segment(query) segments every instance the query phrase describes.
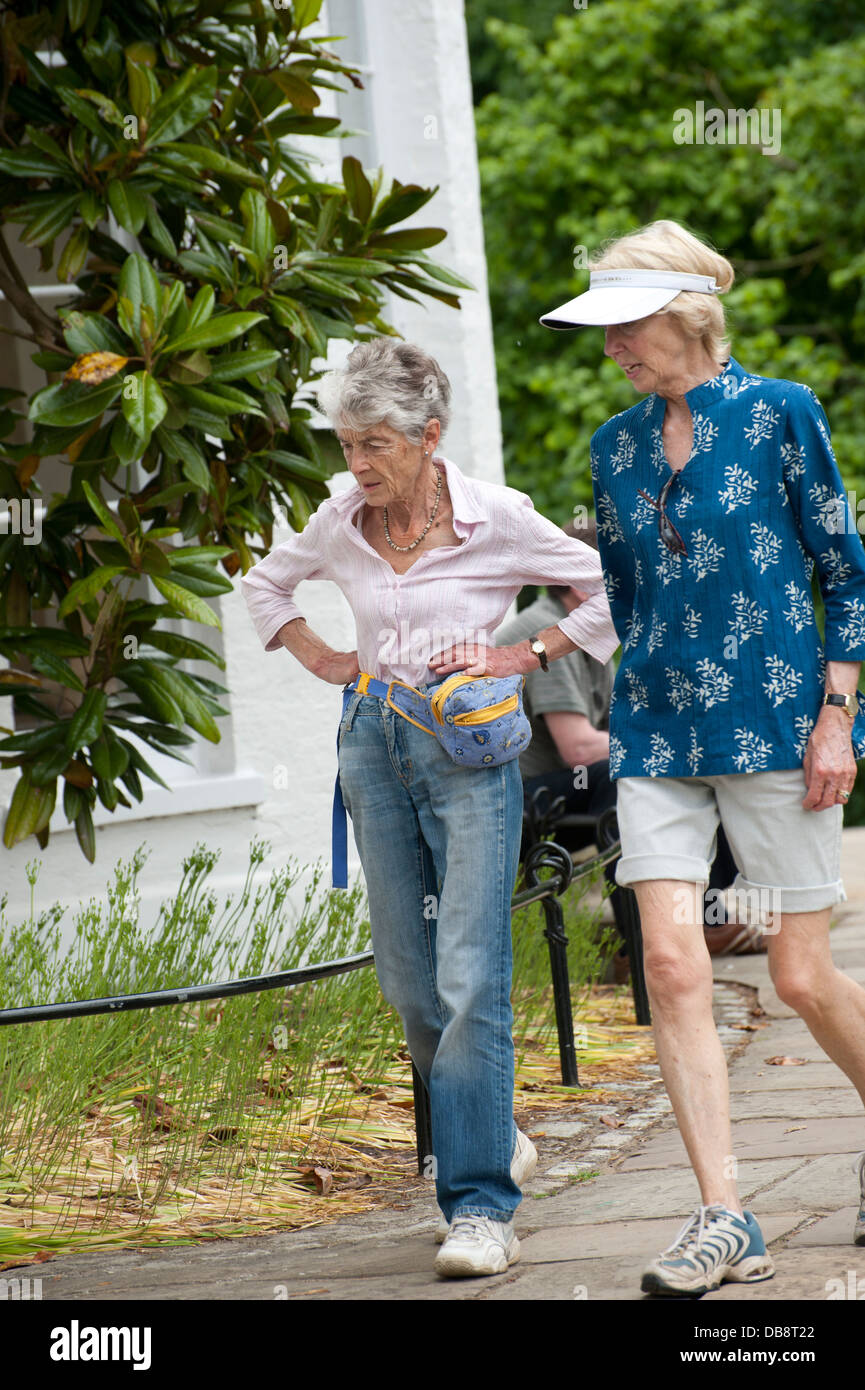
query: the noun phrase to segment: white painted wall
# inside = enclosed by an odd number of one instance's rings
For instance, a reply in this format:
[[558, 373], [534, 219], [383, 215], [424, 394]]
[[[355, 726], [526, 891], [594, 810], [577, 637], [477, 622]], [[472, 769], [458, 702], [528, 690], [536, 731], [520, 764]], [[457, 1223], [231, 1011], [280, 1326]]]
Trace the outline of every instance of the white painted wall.
[[[144, 919], [153, 920], [159, 902], [179, 884], [181, 860], [199, 840], [222, 852], [215, 886], [233, 890], [244, 877], [250, 838], [262, 835], [274, 844], [270, 863], [282, 863], [290, 856], [307, 863], [330, 858], [331, 802], [336, 765], [335, 740], [342, 690], [313, 678], [287, 652], [263, 653], [238, 590], [221, 601], [236, 767], [231, 787], [186, 780], [176, 804], [198, 807], [184, 814], [166, 814], [165, 794], [149, 803], [159, 814], [153, 819], [106, 817], [97, 834], [97, 864], [86, 864], [72, 830], [56, 832], [43, 853], [32, 839], [10, 851], [0, 848], [0, 894], [8, 893], [7, 920], [15, 920], [30, 908], [24, 864], [35, 857], [42, 865], [36, 892], [37, 906], [59, 900], [70, 905], [64, 924], [69, 935], [77, 902], [103, 897], [115, 863], [144, 841], [151, 853], [141, 884]], [[359, 157], [382, 163], [388, 176], [439, 188], [437, 195], [413, 220], [415, 224], [443, 226], [449, 235], [431, 254], [475, 284], [479, 293], [464, 295], [462, 312], [433, 301], [423, 308], [395, 298], [389, 316], [402, 334], [438, 357], [454, 388], [453, 423], [443, 451], [470, 475], [502, 482], [501, 444], [483, 242], [473, 116], [462, 0], [355, 0], [350, 6], [331, 0], [342, 24], [330, 32], [356, 32], [362, 60], [371, 70], [363, 100], [371, 122], [368, 136], [355, 144]], [[353, 620], [345, 600], [333, 584], [302, 584], [298, 599], [311, 626], [333, 646], [354, 648]], [[8, 799], [14, 776], [0, 773], [0, 799]], [[231, 791], [243, 804], [212, 809], [214, 798], [231, 802]], [[332, 489], [355, 485], [347, 473], [333, 480]], [[359, 867], [350, 841], [350, 871]], [[352, 55], [351, 39], [340, 50]]]

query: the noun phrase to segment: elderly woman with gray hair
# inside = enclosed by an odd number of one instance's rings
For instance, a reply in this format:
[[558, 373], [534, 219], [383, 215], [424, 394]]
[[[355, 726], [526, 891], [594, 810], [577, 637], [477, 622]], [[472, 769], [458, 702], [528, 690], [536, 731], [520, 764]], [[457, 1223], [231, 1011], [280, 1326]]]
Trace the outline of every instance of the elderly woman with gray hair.
[[[719, 298], [734, 282], [731, 263], [674, 221], [659, 221], [614, 242], [594, 262], [589, 291], [541, 318], [548, 327], [605, 326], [605, 350], [644, 399], [607, 422], [592, 436], [591, 459], [601, 559], [622, 651], [610, 712], [610, 776], [616, 779], [622, 853], [616, 876], [638, 896], [658, 1058], [682, 1136], [699, 1183], [702, 1202], [671, 1245], [643, 1273], [644, 1292], [696, 1296], [729, 1280], [752, 1283], [774, 1273], [758, 1224], [737, 1196], [725, 1058], [712, 1019], [712, 969], [702, 930], [702, 895], [720, 819], [740, 870], [735, 886], [769, 917], [768, 962], [778, 995], [802, 1016], [817, 1041], [865, 1097], [865, 991], [833, 965], [829, 944], [830, 909], [844, 896], [839, 870], [842, 811], [856, 777], [856, 756], [865, 753], [865, 722], [857, 710], [857, 681], [865, 650], [865, 552], [845, 495], [822, 408], [809, 386], [748, 373], [731, 357]], [[865, 1245], [865, 1153], [858, 1162], [861, 1204], [853, 1241]], [[825, 636], [820, 636], [812, 595], [814, 572], [823, 598]]]
[[[414, 345], [380, 338], [355, 347], [344, 368], [323, 379], [318, 398], [336, 430], [356, 486], [321, 503], [304, 530], [278, 547], [243, 578], [243, 591], [265, 649], [287, 648], [312, 674], [350, 689], [338, 733], [339, 776], [366, 881], [376, 969], [384, 995], [401, 1014], [412, 1056], [430, 1094], [437, 1197], [444, 1221], [435, 1269], [442, 1277], [501, 1273], [519, 1257], [512, 1217], [537, 1154], [513, 1122], [510, 906], [521, 840], [522, 792], [518, 760], [477, 767], [460, 766], [430, 734], [369, 689], [369, 680], [404, 682], [429, 698], [455, 670], [471, 676], [517, 676], [581, 647], [604, 663], [617, 645], [596, 553], [536, 513], [529, 498], [509, 488], [471, 478], [436, 451], [449, 419], [450, 386], [438, 363]], [[490, 640], [522, 585], [572, 584], [590, 595], [580, 608], [529, 641], [497, 649]], [[339, 652], [310, 630], [293, 599], [294, 587], [304, 579], [330, 579], [344, 592], [356, 619], [357, 650]]]

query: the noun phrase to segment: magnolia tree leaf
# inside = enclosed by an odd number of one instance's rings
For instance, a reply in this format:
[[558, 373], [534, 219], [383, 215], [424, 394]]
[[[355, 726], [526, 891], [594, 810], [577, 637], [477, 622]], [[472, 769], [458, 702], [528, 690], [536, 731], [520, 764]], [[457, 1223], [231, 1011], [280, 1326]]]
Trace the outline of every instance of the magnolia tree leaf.
[[[105, 5], [99, 0], [68, 0], [25, 34], [17, 16], [7, 25], [11, 66], [0, 151], [0, 220], [14, 223], [23, 244], [39, 247], [41, 271], [62, 293], [41, 300], [35, 367], [55, 375], [27, 397], [22, 421], [0, 392], [0, 435], [6, 451], [7, 492], [32, 486], [41, 459], [59, 457], [66, 474], [58, 491], [47, 486], [43, 541], [24, 550], [17, 536], [0, 537], [0, 559], [16, 564], [5, 585], [0, 651], [11, 669], [0, 684], [35, 725], [0, 741], [0, 755], [23, 769], [6, 824], [7, 844], [33, 833], [44, 844], [57, 777], [64, 779], [64, 811], [88, 860], [96, 854], [92, 805], [128, 805], [156, 775], [118, 730], [188, 762], [182, 750], [199, 738], [218, 739], [221, 688], [181, 669], [178, 663], [225, 662], [207, 646], [168, 627], [220, 628], [215, 599], [271, 540], [277, 516], [300, 530], [327, 494], [326, 481], [344, 462], [329, 432], [312, 428], [307, 407], [333, 338], [360, 339], [391, 331], [382, 317], [388, 293], [424, 300], [465, 286], [427, 262], [424, 251], [445, 233], [402, 226], [435, 192], [345, 159], [341, 181], [309, 159], [303, 140], [343, 133], [337, 115], [320, 116], [322, 91], [362, 81], [350, 65], [301, 31], [320, 16], [321, 0], [252, 6], [192, 3]], [[52, 67], [40, 59], [50, 28]], [[140, 597], [145, 580], [159, 600]]]
[[79, 381], [87, 385], [95, 385], [110, 379], [128, 362], [129, 358], [107, 351], [98, 351], [82, 355], [65, 374], [64, 381]]
[[167, 404], [159, 383], [147, 371], [139, 371], [126, 378], [122, 398], [122, 407], [124, 416], [128, 425], [140, 438], [143, 445], [148, 442], [153, 431], [166, 415]]

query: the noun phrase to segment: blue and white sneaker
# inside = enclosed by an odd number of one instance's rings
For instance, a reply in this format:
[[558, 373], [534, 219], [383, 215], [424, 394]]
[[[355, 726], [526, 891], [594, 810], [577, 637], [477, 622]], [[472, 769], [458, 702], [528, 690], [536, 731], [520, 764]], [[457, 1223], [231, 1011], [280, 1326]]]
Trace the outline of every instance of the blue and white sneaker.
[[745, 1212], [743, 1218], [718, 1203], [699, 1207], [683, 1227], [674, 1242], [644, 1272], [640, 1288], [644, 1293], [698, 1297], [726, 1282], [755, 1282], [773, 1277], [774, 1266], [767, 1252], [759, 1226], [751, 1213]]
[[857, 1159], [853, 1169], [858, 1173], [860, 1185], [860, 1206], [854, 1230], [854, 1244], [858, 1246], [865, 1246], [865, 1151]]

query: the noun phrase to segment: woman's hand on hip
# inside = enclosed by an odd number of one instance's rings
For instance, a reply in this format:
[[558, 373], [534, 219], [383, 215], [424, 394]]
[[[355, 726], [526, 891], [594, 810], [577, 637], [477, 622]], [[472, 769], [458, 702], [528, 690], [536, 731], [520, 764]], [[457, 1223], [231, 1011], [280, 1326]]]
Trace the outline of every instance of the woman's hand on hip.
[[344, 685], [352, 680], [360, 673], [357, 650], [350, 652], [341, 652], [331, 651], [320, 656], [309, 669], [319, 678], [329, 683]]
[[463, 671], [467, 676], [477, 677], [486, 676], [499, 677], [517, 674], [525, 674], [539, 663], [526, 642], [512, 646], [495, 646], [468, 642], [458, 643], [430, 657], [429, 666], [440, 676]]
[[851, 732], [852, 722], [843, 710], [824, 707], [810, 736], [803, 763], [807, 792], [802, 804], [805, 809], [821, 811], [837, 804], [845, 804], [847, 797], [838, 793], [850, 793], [856, 778], [857, 767], [852, 748]]

